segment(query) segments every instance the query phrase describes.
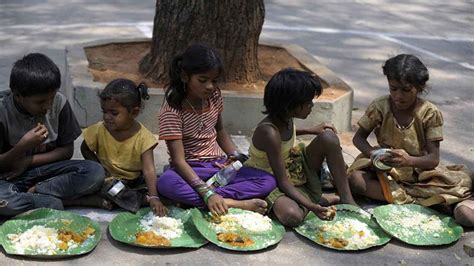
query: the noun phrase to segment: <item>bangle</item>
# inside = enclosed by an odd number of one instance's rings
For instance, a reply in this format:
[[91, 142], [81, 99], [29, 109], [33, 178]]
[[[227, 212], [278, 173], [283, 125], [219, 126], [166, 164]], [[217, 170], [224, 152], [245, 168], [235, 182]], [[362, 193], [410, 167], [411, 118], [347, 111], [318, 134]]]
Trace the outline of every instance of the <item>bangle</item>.
[[213, 190], [209, 190], [203, 195], [203, 199], [206, 205], [208, 204], [208, 199], [212, 196], [216, 194]]
[[195, 179], [190, 182], [189, 183], [191, 187], [195, 188], [201, 185], [202, 185], [206, 183], [202, 180], [198, 178], [196, 179]]
[[159, 200], [161, 199], [157, 196], [148, 196], [147, 194], [147, 200], [150, 201], [151, 199], [155, 199]]
[[241, 153], [236, 150], [234, 151], [233, 151], [227, 154], [228, 157], [232, 156], [236, 157]]
[[194, 189], [198, 192], [199, 196], [200, 194], [203, 198], [205, 194], [210, 190], [212, 189], [205, 183], [203, 181], [202, 183], [194, 187]]

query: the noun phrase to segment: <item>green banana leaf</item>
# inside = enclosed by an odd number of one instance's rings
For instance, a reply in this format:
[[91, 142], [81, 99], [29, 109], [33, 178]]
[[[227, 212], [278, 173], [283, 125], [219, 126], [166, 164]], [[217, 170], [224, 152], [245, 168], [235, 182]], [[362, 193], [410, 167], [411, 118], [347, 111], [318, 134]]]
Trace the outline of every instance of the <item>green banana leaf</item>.
[[[359, 208], [348, 204], [335, 205], [337, 210], [336, 215], [332, 221], [325, 221], [320, 219], [312, 212], [307, 215], [303, 224], [296, 228], [296, 232], [318, 244], [332, 249], [350, 251], [367, 249], [371, 247], [383, 245], [390, 241], [391, 237], [384, 232], [371, 217], [370, 214]], [[344, 241], [346, 245], [337, 245], [330, 242], [336, 238], [340, 241]], [[358, 233], [365, 228], [364, 233]]]
[[154, 246], [142, 245], [135, 242], [135, 234], [143, 230], [140, 225], [140, 220], [150, 212], [150, 208], [142, 208], [135, 214], [127, 212], [121, 213], [114, 218], [109, 225], [109, 231], [112, 237], [116, 240], [131, 245], [149, 248], [174, 248], [179, 247], [198, 248], [209, 242], [197, 231], [197, 230], [193, 224], [189, 210], [185, 210], [175, 207], [168, 207], [169, 212], [167, 216], [183, 220], [182, 221], [184, 226], [182, 235], [178, 238], [170, 239], [171, 246]]
[[[30, 257], [59, 258], [74, 256], [84, 254], [93, 250], [97, 245], [101, 237], [101, 232], [100, 225], [96, 222], [86, 217], [69, 212], [45, 208], [39, 208], [16, 216], [5, 222], [0, 228], [0, 241], [7, 254], [18, 255], [25, 255]], [[8, 235], [11, 234], [19, 234], [31, 228], [36, 225], [41, 225], [60, 230], [68, 230], [80, 233], [89, 227], [95, 228], [95, 233], [81, 244], [76, 247], [72, 247], [67, 250], [59, 250], [53, 255], [43, 254], [36, 250], [25, 250], [25, 254], [20, 254], [16, 249], [13, 243], [9, 240]]]
[[[245, 232], [245, 235], [255, 242], [251, 246], [241, 247], [234, 246], [224, 242], [219, 241], [217, 238], [217, 232], [214, 225], [211, 221], [211, 214], [207, 211], [195, 208], [191, 210], [193, 222], [200, 233], [207, 239], [218, 246], [226, 249], [238, 251], [249, 251], [260, 250], [276, 244], [282, 239], [285, 233], [285, 229], [283, 225], [282, 225], [276, 221], [272, 221], [272, 230], [259, 233], [251, 232]], [[234, 208], [230, 208], [228, 213], [236, 214], [246, 212], [250, 212], [248, 211]]]
[[[387, 233], [400, 240], [409, 244], [422, 246], [433, 245], [439, 245], [448, 244], [461, 238], [463, 231], [462, 227], [455, 223], [454, 219], [429, 208], [414, 204], [397, 205], [393, 204], [381, 206], [374, 209], [374, 216], [379, 224]], [[421, 219], [414, 219], [413, 217], [423, 218]]]

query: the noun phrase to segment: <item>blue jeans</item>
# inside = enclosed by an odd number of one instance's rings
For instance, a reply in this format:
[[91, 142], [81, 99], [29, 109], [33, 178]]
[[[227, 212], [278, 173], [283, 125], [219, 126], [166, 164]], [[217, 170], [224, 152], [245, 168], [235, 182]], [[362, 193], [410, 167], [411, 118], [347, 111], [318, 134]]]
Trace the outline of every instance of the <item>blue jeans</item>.
[[[62, 199], [72, 200], [88, 194], [94, 193], [100, 189], [104, 180], [105, 172], [103, 168], [100, 164], [93, 161], [83, 160], [65, 160], [36, 167], [30, 168], [20, 176], [10, 180], [0, 180], [0, 215], [10, 216], [24, 212], [28, 210], [43, 207], [57, 209], [63, 209]], [[35, 193], [28, 193], [27, 191], [31, 186], [35, 186]]]

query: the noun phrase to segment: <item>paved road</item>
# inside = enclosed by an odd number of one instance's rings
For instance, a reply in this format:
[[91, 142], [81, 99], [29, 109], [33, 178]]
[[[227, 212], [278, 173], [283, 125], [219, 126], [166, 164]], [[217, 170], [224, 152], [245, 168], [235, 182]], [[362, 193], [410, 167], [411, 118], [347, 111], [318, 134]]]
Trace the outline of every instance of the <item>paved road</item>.
[[[361, 0], [347, 1], [313, 1], [309, 0], [279, 1], [266, 1], [266, 17], [262, 36], [282, 42], [296, 43], [302, 46], [349, 84], [355, 90], [353, 119], [357, 120], [371, 100], [388, 92], [385, 79], [381, 72], [381, 65], [389, 57], [399, 53], [412, 53], [420, 56], [431, 71], [431, 90], [426, 97], [436, 103], [444, 114], [445, 122], [445, 140], [442, 144], [442, 159], [449, 162], [462, 163], [474, 169], [473, 115], [474, 53], [474, 5], [472, 1], [406, 1]], [[10, 70], [13, 62], [24, 54], [35, 51], [48, 54], [60, 67], [64, 74], [65, 45], [110, 38], [150, 36], [154, 12], [154, 1], [110, 0], [71, 1], [51, 0], [10, 1], [0, 0], [0, 90], [8, 88]], [[473, 232], [466, 234], [462, 240], [452, 245], [432, 248], [413, 248], [395, 240], [381, 248], [351, 253], [337, 252], [319, 247], [289, 231], [279, 246], [260, 252], [242, 254], [225, 251], [209, 245], [198, 250], [178, 250], [162, 251], [133, 248], [115, 242], [105, 233], [100, 244], [91, 254], [70, 260], [47, 262], [55, 265], [78, 264], [177, 264], [289, 264], [314, 265], [318, 264], [353, 265], [397, 265], [404, 261], [411, 265], [474, 265], [473, 258], [469, 259], [462, 250], [462, 244], [474, 241]], [[0, 257], [0, 264], [39, 264], [37, 260], [9, 257], [3, 253]], [[107, 223], [113, 216], [100, 212], [99, 218], [105, 231]], [[75, 210], [85, 214], [94, 215], [99, 211]], [[344, 149], [354, 154], [355, 150], [345, 143]], [[165, 154], [164, 145], [160, 145], [157, 154]], [[163, 159], [158, 162], [159, 167], [165, 163]]]

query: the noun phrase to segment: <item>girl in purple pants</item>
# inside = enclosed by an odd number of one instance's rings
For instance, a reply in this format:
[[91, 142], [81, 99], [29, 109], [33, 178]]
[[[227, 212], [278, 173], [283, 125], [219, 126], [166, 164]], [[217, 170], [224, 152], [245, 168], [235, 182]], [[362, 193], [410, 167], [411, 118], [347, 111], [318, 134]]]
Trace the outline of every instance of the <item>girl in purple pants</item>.
[[189, 205], [199, 207], [207, 206], [211, 212], [220, 215], [226, 214], [229, 207], [239, 208], [263, 213], [267, 212], [267, 204], [263, 199], [277, 186], [274, 178], [263, 171], [247, 167], [241, 168], [236, 176], [230, 183], [223, 187], [211, 188], [204, 182], [232, 160], [243, 160], [244, 155], [238, 152], [230, 137], [224, 129], [221, 114], [223, 110], [223, 99], [217, 84], [217, 80], [223, 71], [222, 62], [215, 50], [203, 45], [192, 45], [182, 54], [174, 57], [170, 67], [170, 83], [167, 87], [165, 95], [166, 100], [161, 108], [159, 116], [159, 132], [160, 138], [166, 141], [170, 156], [171, 168], [165, 171], [157, 181], [159, 193], [164, 196], [175, 201]]

